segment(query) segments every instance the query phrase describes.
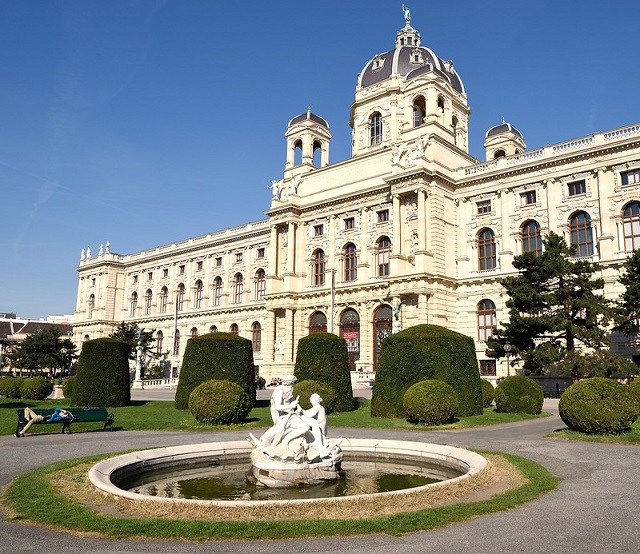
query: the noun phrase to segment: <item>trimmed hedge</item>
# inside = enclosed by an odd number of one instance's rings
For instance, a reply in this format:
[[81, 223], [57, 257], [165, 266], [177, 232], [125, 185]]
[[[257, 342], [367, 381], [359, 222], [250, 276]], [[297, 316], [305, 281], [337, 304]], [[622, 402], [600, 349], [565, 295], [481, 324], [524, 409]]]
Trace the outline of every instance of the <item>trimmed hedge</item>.
[[494, 400], [495, 396], [495, 389], [493, 385], [488, 381], [486, 379], [482, 379], [481, 382], [482, 387], [483, 405], [485, 408], [490, 407]]
[[189, 395], [188, 407], [192, 414], [199, 423], [210, 424], [230, 424], [243, 422], [251, 410], [252, 404], [249, 396], [241, 386], [236, 383], [225, 380], [208, 380], [196, 387]]
[[640, 378], [636, 378], [628, 385], [629, 389], [638, 399], [640, 402]]
[[371, 412], [372, 417], [404, 417], [403, 398], [405, 393], [410, 386], [421, 381], [435, 379], [443, 381], [452, 386], [458, 395], [459, 407], [456, 417], [483, 414], [482, 384], [479, 373], [474, 341], [469, 337], [440, 326], [424, 324], [412, 327], [385, 338], [382, 343], [372, 395]]
[[73, 388], [75, 380], [75, 376], [71, 377], [70, 377], [63, 380], [62, 389], [63, 394], [64, 398], [70, 399], [72, 396]]
[[304, 337], [298, 341], [296, 360], [294, 371], [294, 375], [299, 381], [312, 380], [319, 381], [327, 384], [333, 388], [337, 397], [335, 412], [351, 411], [355, 409], [351, 380], [347, 347], [345, 339], [330, 333], [315, 333]]
[[459, 408], [458, 396], [452, 386], [440, 380], [424, 380], [409, 387], [403, 396], [403, 406], [409, 421], [432, 426], [439, 425], [452, 421]]
[[53, 391], [54, 385], [48, 378], [41, 376], [33, 377], [22, 380], [20, 387], [20, 392], [21, 398], [33, 400], [45, 400]]
[[516, 375], [514, 375], [501, 380], [498, 384], [495, 390], [495, 402], [496, 406], [495, 411], [501, 413], [518, 413], [537, 414], [541, 413], [544, 400], [544, 395], [541, 387], [532, 378]]
[[251, 340], [229, 333], [210, 333], [189, 339], [186, 346], [175, 397], [175, 407], [180, 410], [188, 409], [189, 403], [189, 397], [192, 391], [201, 384], [209, 380], [225, 380], [238, 384], [248, 394], [252, 407], [256, 398], [253, 353]]
[[77, 369], [70, 403], [75, 406], [86, 407], [104, 406], [109, 407], [127, 406], [130, 402], [129, 344], [119, 339], [113, 338], [99, 338], [83, 342], [81, 352], [78, 360]]
[[598, 377], [582, 380], [570, 386], [562, 395], [559, 402], [559, 409], [560, 417], [569, 429], [589, 434], [619, 434], [628, 432], [640, 413], [640, 401], [628, 386], [611, 379]]
[[322, 404], [325, 409], [326, 414], [330, 414], [334, 411], [337, 400], [337, 396], [333, 387], [323, 382], [311, 380], [304, 380], [296, 383], [293, 388], [292, 394], [294, 398], [300, 396], [299, 405], [304, 409], [311, 409], [310, 396], [314, 393], [319, 394], [322, 399]]
[[0, 396], [11, 399], [17, 399], [21, 398], [20, 388], [21, 388], [22, 379], [17, 377], [10, 376], [0, 377]]

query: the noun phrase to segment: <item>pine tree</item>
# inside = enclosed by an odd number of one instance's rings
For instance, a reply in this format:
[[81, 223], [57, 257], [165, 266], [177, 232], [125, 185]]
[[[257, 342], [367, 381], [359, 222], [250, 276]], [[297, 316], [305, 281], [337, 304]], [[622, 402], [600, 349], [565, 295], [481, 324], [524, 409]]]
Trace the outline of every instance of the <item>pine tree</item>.
[[625, 266], [625, 272], [619, 277], [618, 281], [625, 286], [625, 290], [616, 306], [615, 324], [614, 331], [617, 331], [629, 337], [637, 336], [640, 332], [640, 250], [635, 250], [631, 256], [627, 259]]
[[501, 282], [510, 298], [506, 304], [509, 310], [509, 321], [487, 341], [487, 355], [498, 358], [504, 356], [504, 343], [509, 342], [512, 346], [512, 353], [523, 358], [525, 369], [532, 373], [541, 373], [547, 363], [562, 359], [566, 353], [572, 352], [579, 346], [598, 348], [608, 344], [606, 327], [612, 315], [610, 304], [599, 291], [604, 287], [604, 279], [593, 277], [598, 268], [590, 261], [573, 259], [575, 249], [567, 245], [563, 238], [552, 232], [545, 238], [543, 254], [528, 252], [514, 258], [513, 264], [520, 274], [506, 278]]

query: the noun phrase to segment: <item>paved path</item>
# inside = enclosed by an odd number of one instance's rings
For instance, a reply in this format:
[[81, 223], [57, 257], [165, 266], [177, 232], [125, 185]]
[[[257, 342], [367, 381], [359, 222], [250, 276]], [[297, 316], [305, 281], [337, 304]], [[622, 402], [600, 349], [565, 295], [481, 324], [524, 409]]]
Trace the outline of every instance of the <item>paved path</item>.
[[[172, 541], [111, 540], [74, 536], [0, 519], [0, 553], [9, 554], [33, 552], [111, 554], [157, 553], [184, 554], [217, 552], [263, 554], [272, 553], [285, 554], [340, 552], [373, 554], [443, 552], [448, 554], [541, 553], [607, 554], [636, 553], [640, 547], [640, 527], [637, 522], [640, 503], [640, 447], [550, 440], [542, 436], [564, 425], [557, 415], [557, 400], [545, 401], [545, 409], [554, 416], [538, 420], [476, 429], [441, 432], [413, 432], [357, 430], [358, 437], [402, 438], [473, 448], [510, 452], [535, 460], [563, 479], [558, 489], [527, 505], [505, 512], [481, 517], [442, 529], [396, 537], [382, 535], [341, 538], [278, 541], [189, 543]], [[246, 432], [213, 433], [142, 432], [120, 431], [112, 433], [80, 433], [68, 435], [32, 435], [19, 440], [11, 436], [0, 437], [0, 486], [5, 486], [14, 475], [45, 463], [99, 453], [128, 449], [246, 438]], [[354, 430], [330, 428], [331, 436], [353, 436]]]

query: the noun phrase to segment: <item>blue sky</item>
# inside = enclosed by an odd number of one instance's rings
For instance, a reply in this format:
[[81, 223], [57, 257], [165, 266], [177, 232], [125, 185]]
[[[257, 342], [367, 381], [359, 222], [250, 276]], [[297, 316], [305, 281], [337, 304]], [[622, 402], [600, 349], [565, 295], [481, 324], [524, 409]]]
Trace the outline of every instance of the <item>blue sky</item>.
[[[74, 313], [80, 249], [110, 242], [112, 252], [127, 254], [263, 218], [269, 204], [271, 180], [281, 178], [285, 159], [284, 132], [289, 119], [310, 109], [330, 122], [332, 163], [350, 157], [349, 111], [359, 70], [375, 55], [394, 48], [395, 33], [404, 25], [401, 2], [388, 0], [252, 1], [236, 3], [207, 0], [1, 0], [0, 181], [2, 216], [0, 312], [11, 311], [32, 318]], [[422, 34], [422, 42], [445, 60], [452, 59], [465, 84], [471, 109], [470, 154], [483, 159], [484, 132], [504, 117], [523, 133], [529, 149], [640, 121], [637, 22], [640, 17], [640, 4], [626, 0], [478, 1], [437, 2], [421, 0], [408, 3], [414, 28]]]

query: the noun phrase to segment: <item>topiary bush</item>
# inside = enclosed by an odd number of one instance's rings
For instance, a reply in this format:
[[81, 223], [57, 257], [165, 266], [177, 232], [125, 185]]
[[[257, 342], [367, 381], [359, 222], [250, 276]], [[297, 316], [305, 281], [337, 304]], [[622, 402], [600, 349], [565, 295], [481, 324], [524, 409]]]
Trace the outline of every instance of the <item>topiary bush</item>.
[[299, 405], [304, 409], [311, 409], [310, 396], [314, 393], [318, 393], [323, 400], [322, 404], [327, 414], [333, 413], [337, 400], [337, 396], [333, 387], [323, 382], [311, 380], [299, 381], [294, 385], [292, 393], [294, 398], [300, 396]]
[[298, 342], [294, 375], [299, 381], [312, 380], [323, 382], [331, 386], [334, 390], [337, 397], [335, 408], [336, 412], [353, 411], [355, 407], [351, 382], [348, 353], [345, 339], [330, 333], [316, 333], [303, 337]]
[[495, 389], [491, 382], [487, 381], [485, 378], [481, 380], [482, 389], [483, 407], [487, 408], [491, 406], [494, 400], [495, 396]]
[[409, 386], [421, 381], [437, 379], [445, 382], [452, 386], [457, 394], [459, 402], [458, 416], [481, 415], [483, 411], [482, 387], [479, 373], [474, 341], [469, 337], [437, 325], [418, 325], [389, 336], [383, 340], [379, 357], [375, 382], [372, 393], [371, 415], [375, 417], [404, 417], [403, 397]]
[[73, 388], [75, 380], [75, 376], [64, 379], [62, 385], [62, 390], [64, 398], [69, 399], [72, 397]]
[[251, 410], [252, 404], [249, 396], [239, 384], [225, 380], [208, 380], [196, 387], [189, 395], [188, 407], [192, 414], [199, 423], [210, 424], [226, 424], [239, 423], [245, 420]]
[[16, 399], [21, 398], [21, 394], [20, 390], [23, 379], [17, 377], [7, 376], [0, 378], [0, 396], [5, 398]]
[[628, 385], [629, 389], [638, 399], [640, 402], [640, 378], [636, 378]]
[[250, 340], [231, 333], [210, 333], [189, 339], [186, 346], [175, 397], [175, 407], [180, 410], [188, 409], [190, 393], [202, 383], [212, 379], [229, 381], [237, 384], [248, 394], [252, 407], [256, 403], [255, 382], [252, 344]]
[[456, 391], [449, 384], [439, 380], [424, 380], [409, 387], [403, 396], [403, 406], [409, 421], [432, 426], [439, 425], [452, 421], [459, 408], [459, 403]]
[[495, 389], [495, 402], [496, 406], [495, 411], [501, 413], [518, 413], [537, 414], [541, 413], [542, 407], [544, 400], [544, 395], [541, 387], [529, 377], [515, 375], [506, 378], [500, 381]]
[[22, 399], [39, 400], [45, 400], [53, 391], [53, 383], [45, 377], [39, 376], [23, 379], [20, 385], [20, 394]]
[[570, 386], [562, 395], [559, 402], [559, 409], [560, 417], [569, 429], [589, 434], [618, 434], [628, 432], [640, 413], [640, 401], [628, 386], [611, 379], [598, 377], [582, 380]]
[[108, 407], [127, 406], [130, 402], [129, 344], [119, 339], [113, 338], [100, 338], [83, 342], [77, 366], [77, 370], [71, 396], [71, 403], [76, 406], [87, 407], [103, 406]]

